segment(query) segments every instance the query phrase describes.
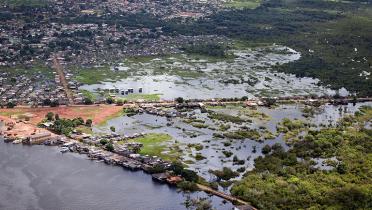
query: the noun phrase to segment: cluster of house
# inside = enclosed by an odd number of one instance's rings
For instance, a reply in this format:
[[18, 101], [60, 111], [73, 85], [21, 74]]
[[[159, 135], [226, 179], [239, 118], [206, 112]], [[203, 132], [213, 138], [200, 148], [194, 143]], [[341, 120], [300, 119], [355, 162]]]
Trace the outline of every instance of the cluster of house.
[[[14, 104], [23, 105], [38, 106], [49, 105], [53, 102], [60, 105], [64, 105], [69, 103], [65, 90], [61, 82], [60, 77], [56, 72], [50, 69], [51, 75], [44, 73], [31, 68], [32, 69], [25, 69], [23, 73], [7, 72], [0, 72], [0, 104], [5, 105], [9, 102], [13, 102]], [[72, 79], [72, 74], [66, 72], [66, 79], [68, 82], [69, 87], [73, 94], [74, 102], [78, 104], [83, 102], [83, 95], [78, 89], [78, 83]]]
[[122, 14], [134, 14], [144, 12], [150, 15], [165, 19], [173, 16], [177, 17], [177, 14], [188, 13], [197, 14], [201, 13], [203, 17], [204, 16], [211, 14], [215, 11], [221, 9], [222, 7], [223, 0], [190, 0], [186, 1], [170, 0], [163, 1], [161, 0], [136, 0], [126, 1], [114, 0], [106, 1], [92, 0], [88, 2], [81, 0], [76, 1], [70, 0], [56, 0], [57, 5], [61, 5], [58, 12], [62, 14], [64, 10], [63, 6], [68, 7], [73, 11], [88, 15], [103, 16], [106, 14], [110, 15], [119, 13]]
[[[154, 179], [161, 181], [166, 181], [171, 184], [175, 184], [182, 180], [180, 176], [175, 176], [168, 172], [159, 174], [154, 173], [160, 171], [170, 171], [171, 163], [163, 160], [159, 157], [139, 154], [139, 152], [143, 146], [142, 144], [134, 141], [129, 141], [127, 140], [138, 138], [143, 136], [143, 133], [130, 135], [108, 134], [100, 136], [93, 136], [85, 134], [78, 134], [76, 133], [72, 134], [70, 138], [60, 135], [55, 135], [48, 131], [42, 131], [40, 132], [34, 132], [27, 136], [21, 138], [4, 135], [4, 140], [6, 142], [20, 143], [33, 145], [36, 144], [40, 145], [41, 144], [54, 146], [55, 145], [60, 145], [61, 151], [63, 153], [70, 151], [85, 154], [91, 159], [101, 161], [113, 165], [118, 165], [131, 170], [141, 170], [153, 174]], [[102, 140], [113, 145], [113, 149], [109, 151], [105, 145]], [[11, 130], [14, 126], [13, 121], [6, 124], [7, 128]], [[163, 179], [165, 173], [167, 175], [165, 179]]]
[[[137, 138], [142, 136], [145, 134], [134, 134], [130, 136], [115, 134], [108, 134], [101, 136], [71, 136], [80, 141], [72, 141], [65, 143], [61, 146], [61, 152], [65, 152], [69, 151], [87, 155], [90, 159], [104, 162], [111, 165], [117, 165], [130, 170], [143, 170], [144, 172], [151, 173], [154, 180], [175, 184], [183, 180], [182, 177], [174, 175], [170, 172], [158, 173], [154, 173], [154, 171], [169, 171], [172, 164], [156, 156], [142, 155], [138, 153], [143, 145], [141, 143], [133, 142], [129, 142], [126, 140]], [[108, 151], [101, 143], [102, 138], [113, 143], [114, 151]], [[124, 143], [117, 143], [119, 142], [126, 142]]]
[[[24, 9], [20, 8], [16, 10], [12, 7], [4, 6], [0, 7], [0, 13], [16, 14], [2, 19], [0, 23], [0, 66], [14, 66], [18, 64], [31, 64], [35, 61], [43, 61], [48, 59], [52, 54], [57, 52], [73, 64], [88, 65], [107, 63], [126, 56], [149, 55], [172, 53], [179, 51], [178, 47], [191, 42], [210, 40], [219, 37], [207, 36], [192, 37], [188, 36], [166, 36], [159, 24], [154, 23], [146, 27], [141, 24], [136, 24], [136, 15], [147, 15], [146, 17], [154, 16], [158, 19], [166, 19], [172, 17], [196, 18], [211, 14], [219, 9], [222, 1], [216, 0], [205, 2], [201, 0], [183, 1], [172, 0], [162, 1], [158, 0], [154, 1], [143, 0], [125, 1], [114, 0], [106, 1], [93, 0], [88, 2], [83, 0], [55, 0], [45, 7]], [[106, 24], [98, 23], [97, 19], [108, 20]], [[126, 24], [118, 24], [123, 18], [129, 22]], [[69, 17], [71, 21], [54, 21]], [[23, 21], [27, 19], [32, 20], [37, 16], [39, 21]], [[126, 17], [131, 14], [134, 17]]]
[[139, 113], [145, 113], [153, 115], [162, 116], [170, 118], [177, 117], [181, 117], [185, 116], [185, 113], [181, 112], [176, 109], [165, 109], [161, 107], [157, 107], [149, 105], [141, 105], [141, 107], [136, 111]]
[[54, 72], [56, 78], [52, 79], [47, 77], [40, 72], [34, 72], [33, 73], [31, 69], [29, 74], [12, 75], [6, 72], [0, 73], [0, 104], [4, 105], [8, 102], [12, 102], [16, 104], [39, 105], [43, 105], [46, 99], [48, 99], [51, 101], [56, 101], [60, 104], [67, 104], [67, 99], [65, 93], [61, 84], [59, 80], [58, 75]]

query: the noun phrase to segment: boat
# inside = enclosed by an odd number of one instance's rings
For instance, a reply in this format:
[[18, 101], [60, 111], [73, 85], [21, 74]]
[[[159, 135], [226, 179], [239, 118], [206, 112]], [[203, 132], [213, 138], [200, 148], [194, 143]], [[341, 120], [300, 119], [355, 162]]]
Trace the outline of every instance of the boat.
[[62, 147], [60, 151], [61, 153], [65, 153], [69, 151], [69, 148], [65, 147]]

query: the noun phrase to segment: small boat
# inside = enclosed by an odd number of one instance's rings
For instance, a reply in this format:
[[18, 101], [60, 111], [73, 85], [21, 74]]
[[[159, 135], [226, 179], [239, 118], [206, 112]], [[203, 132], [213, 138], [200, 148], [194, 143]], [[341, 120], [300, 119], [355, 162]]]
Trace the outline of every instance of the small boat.
[[15, 144], [19, 144], [23, 142], [20, 140], [15, 140], [11, 143]]
[[65, 153], [69, 151], [69, 148], [65, 147], [61, 148], [60, 152], [63, 153]]

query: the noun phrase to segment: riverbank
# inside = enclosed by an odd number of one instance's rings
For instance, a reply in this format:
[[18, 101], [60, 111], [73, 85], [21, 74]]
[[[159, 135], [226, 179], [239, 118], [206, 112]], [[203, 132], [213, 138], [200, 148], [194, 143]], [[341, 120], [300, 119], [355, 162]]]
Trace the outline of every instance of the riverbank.
[[[121, 153], [117, 152], [111, 152], [106, 149], [95, 146], [90, 146], [90, 145], [65, 136], [52, 134], [49, 130], [38, 128], [35, 125], [29, 124], [21, 120], [13, 120], [10, 118], [2, 117], [5, 126], [1, 129], [4, 136], [4, 141], [8, 142], [30, 144], [42, 144], [52, 146], [61, 146], [60, 152], [64, 153], [69, 151], [81, 154], [86, 154], [90, 160], [94, 160], [101, 161], [109, 165], [119, 166], [133, 171], [140, 170], [152, 174], [152, 179], [158, 182], [176, 186], [176, 185], [184, 180], [188, 180], [188, 178], [183, 177], [174, 173], [171, 168], [171, 163], [162, 160], [154, 156], [142, 155], [131, 153], [127, 150], [125, 150]], [[199, 190], [215, 195], [232, 202], [239, 204], [248, 205], [247, 203], [226, 194], [199, 184], [200, 185], [196, 185]], [[105, 138], [126, 139], [136, 138], [137, 137], [121, 137], [117, 135], [112, 135]], [[154, 172], [160, 168], [165, 172], [158, 173]], [[21, 132], [21, 135], [13, 135], [18, 132]], [[27, 131], [35, 131], [31, 133]]]
[[[173, 101], [169, 101], [157, 103], [129, 103], [122, 106], [107, 105], [106, 107], [114, 107], [125, 108], [123, 116], [112, 119], [104, 127], [111, 127], [108, 131], [102, 130], [101, 134], [96, 133], [93, 128], [92, 135], [80, 134], [74, 134], [73, 140], [55, 142], [45, 141], [49, 144], [62, 145], [61, 152], [69, 151], [86, 154], [91, 159], [111, 165], [115, 165], [132, 170], [142, 170], [151, 174], [154, 180], [166, 183], [175, 184], [174, 180], [182, 180], [182, 174], [164, 173], [168, 170], [172, 171], [172, 162], [164, 161], [163, 156], [137, 152], [133, 152], [129, 149], [139, 145], [136, 139], [145, 135], [153, 133], [168, 133], [174, 138], [167, 147], [175, 149], [181, 149], [187, 152], [181, 154], [179, 159], [191, 169], [209, 181], [202, 183], [216, 190], [214, 194], [225, 198], [228, 197], [228, 187], [223, 187], [224, 182], [217, 182], [218, 186], [212, 184], [214, 178], [207, 174], [211, 170], [218, 171], [223, 165], [241, 173], [236, 180], [240, 179], [243, 172], [251, 170], [254, 159], [261, 155], [261, 149], [267, 144], [271, 145], [275, 143], [285, 144], [283, 137], [275, 132], [275, 126], [283, 120], [277, 116], [278, 112], [290, 112], [291, 107], [280, 107], [289, 102], [293, 104], [294, 100], [276, 99], [281, 105], [270, 108], [263, 106], [265, 101], [253, 100], [247, 100], [243, 102], [239, 100], [226, 100], [222, 101], [206, 100], [179, 104]], [[322, 103], [330, 102], [331, 99], [301, 99], [297, 98], [296, 103], [288, 106], [293, 106], [297, 113], [292, 116], [295, 123], [300, 122], [297, 118], [306, 121], [313, 121], [315, 130], [319, 120], [322, 124], [326, 118], [334, 123], [341, 116], [339, 112], [346, 113], [352, 113], [361, 105], [357, 103], [356, 108], [336, 104], [349, 103], [352, 99], [331, 100], [335, 103], [324, 105]], [[308, 111], [319, 104], [328, 113], [332, 108], [336, 113], [335, 118], [322, 116], [313, 118]], [[247, 130], [252, 132], [240, 132], [244, 136], [237, 139], [231, 138], [229, 134], [237, 134], [237, 131], [243, 131]], [[187, 137], [188, 130], [200, 131], [200, 138], [198, 134]], [[143, 128], [132, 119], [146, 120]], [[136, 127], [138, 131], [127, 130], [128, 123]], [[113, 152], [104, 144], [108, 142], [113, 145]], [[270, 140], [260, 138], [265, 137], [270, 133], [274, 134]], [[296, 139], [293, 132], [288, 137], [291, 141]], [[321, 110], [312, 110], [313, 115], [317, 116]], [[257, 135], [253, 131], [260, 135], [259, 139], [251, 139]], [[111, 131], [112, 126], [117, 128], [115, 133]], [[270, 116], [274, 116], [274, 121], [270, 123]], [[170, 154], [163, 150], [158, 154]], [[284, 113], [283, 119], [290, 116]], [[229, 150], [225, 151], [224, 147], [229, 147]], [[231, 201], [238, 200], [232, 197]], [[135, 115], [133, 119], [128, 116]], [[311, 119], [305, 119], [305, 115]], [[73, 106], [65, 108], [76, 108]], [[309, 130], [304, 128], [303, 132]], [[260, 123], [256, 124], [257, 119]], [[19, 121], [20, 124], [25, 122]], [[227, 151], [231, 152], [230, 156]], [[223, 147], [219, 147], [220, 143]]]
[[[38, 210], [61, 209], [82, 209], [101, 210], [124, 209], [162, 209], [169, 210], [174, 209], [187, 210], [182, 203], [187, 199], [187, 194], [179, 193], [175, 188], [153, 182], [148, 175], [140, 171], [136, 171], [124, 170], [119, 167], [114, 167], [94, 161], [87, 161], [84, 156], [73, 153], [61, 154], [58, 147], [48, 147], [36, 145], [32, 146], [23, 145], [5, 144], [0, 136], [0, 197], [5, 199], [0, 200], [1, 209], [19, 209]], [[225, 210], [232, 210], [232, 205], [228, 203], [224, 204], [220, 198], [214, 196], [209, 198], [215, 208]], [[191, 198], [204, 197], [209, 197], [204, 193], [198, 192], [190, 194]]]

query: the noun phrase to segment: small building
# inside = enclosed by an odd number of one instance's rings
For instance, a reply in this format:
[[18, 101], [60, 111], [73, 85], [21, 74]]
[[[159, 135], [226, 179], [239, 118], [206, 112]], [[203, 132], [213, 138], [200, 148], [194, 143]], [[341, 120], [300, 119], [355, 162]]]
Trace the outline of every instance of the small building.
[[169, 176], [166, 181], [170, 184], [175, 185], [184, 180], [182, 178], [181, 176]]
[[32, 144], [41, 144], [50, 139], [51, 137], [51, 133], [47, 132], [42, 132], [44, 133], [35, 134], [30, 136], [26, 139], [27, 143]]
[[168, 177], [168, 174], [166, 173], [155, 173], [157, 174], [152, 174], [152, 179], [156, 181], [162, 182], [166, 182]]

